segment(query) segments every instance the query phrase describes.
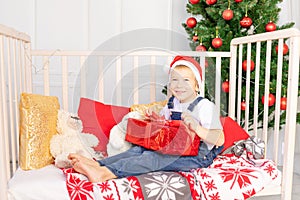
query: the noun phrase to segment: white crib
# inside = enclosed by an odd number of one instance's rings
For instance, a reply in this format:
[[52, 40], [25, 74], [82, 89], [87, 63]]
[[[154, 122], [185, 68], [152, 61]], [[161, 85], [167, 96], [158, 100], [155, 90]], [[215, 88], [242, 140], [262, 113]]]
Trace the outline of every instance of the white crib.
[[[284, 39], [289, 39], [289, 63], [286, 118], [284, 141], [279, 140], [280, 133], [279, 129], [280, 113], [281, 81], [283, 57], [283, 53], [278, 53], [277, 85], [275, 111], [274, 144], [266, 146], [267, 151], [272, 152], [274, 162], [279, 164], [278, 159], [283, 156], [282, 180], [281, 187], [265, 189], [256, 195], [268, 195], [281, 194], [281, 199], [291, 199], [293, 172], [293, 166], [296, 126], [297, 105], [298, 95], [300, 31], [296, 29], [287, 29], [240, 38], [232, 39], [230, 52], [200, 52], [190, 51], [176, 52], [156, 50], [141, 50], [129, 52], [109, 52], [46, 50], [31, 50], [30, 37], [25, 34], [0, 24], [0, 74], [1, 80], [0, 129], [1, 133], [0, 156], [0, 199], [7, 199], [7, 183], [18, 167], [18, 144], [19, 122], [18, 104], [21, 92], [29, 92], [59, 96], [60, 101], [63, 109], [73, 111], [77, 108], [79, 97], [91, 97], [103, 102], [126, 106], [139, 103], [146, 103], [164, 99], [161, 90], [166, 76], [156, 66], [162, 66], [172, 59], [173, 55], [182, 54], [199, 58], [201, 66], [205, 66], [205, 62], [209, 59], [215, 63], [215, 88], [214, 101], [219, 108], [223, 100], [221, 96], [221, 75], [222, 60], [230, 58], [230, 88], [228, 108], [228, 115], [240, 123], [242, 119], [241, 102], [241, 87], [243, 83], [247, 85], [245, 102], [254, 97], [254, 119], [249, 119], [249, 106], [246, 107], [245, 113], [244, 130], [249, 131], [249, 120], [253, 120], [253, 133], [268, 142], [268, 105], [264, 105], [264, 117], [262, 133], [259, 133], [257, 119], [259, 98], [257, 94], [253, 97], [250, 96], [250, 73], [247, 73], [246, 80], [242, 80], [243, 45], [247, 45], [247, 59], [250, 64], [251, 50], [251, 45], [256, 44], [255, 89], [259, 90], [259, 77], [260, 57], [266, 56], [265, 91], [265, 96], [269, 95], [270, 58], [272, 47], [272, 42], [278, 41], [279, 47], [279, 52], [282, 52]], [[98, 75], [92, 75], [97, 81], [91, 83], [91, 70], [86, 66], [90, 66], [89, 62], [97, 66]], [[260, 46], [264, 41], [267, 45], [267, 55], [260, 55]], [[278, 151], [283, 142], [284, 145], [283, 153]], [[140, 68], [141, 64], [146, 68]], [[95, 88], [89, 88], [93, 84]], [[112, 58], [107, 61], [107, 57]], [[203, 87], [203, 91], [207, 89]]]

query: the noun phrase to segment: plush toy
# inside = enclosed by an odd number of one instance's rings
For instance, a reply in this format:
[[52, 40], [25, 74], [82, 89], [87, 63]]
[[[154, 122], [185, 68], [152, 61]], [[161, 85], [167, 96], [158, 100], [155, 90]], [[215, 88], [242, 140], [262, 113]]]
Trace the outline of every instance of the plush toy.
[[52, 155], [55, 159], [55, 166], [62, 168], [68, 168], [72, 166], [68, 158], [69, 153], [77, 153], [86, 157], [90, 158], [101, 159], [103, 158], [102, 154], [94, 151], [93, 147], [97, 146], [99, 142], [98, 138], [91, 134], [81, 132], [83, 127], [81, 121], [77, 115], [67, 112], [63, 110], [58, 110], [57, 129], [57, 134], [52, 137], [50, 143], [50, 151]]
[[144, 119], [144, 116], [138, 112], [137, 111], [134, 111], [130, 112], [124, 116], [121, 122], [116, 125], [111, 129], [110, 134], [109, 141], [107, 145], [107, 152], [108, 156], [112, 156], [118, 154], [127, 150], [132, 146], [132, 144], [126, 141], [125, 138], [127, 126], [128, 118]]

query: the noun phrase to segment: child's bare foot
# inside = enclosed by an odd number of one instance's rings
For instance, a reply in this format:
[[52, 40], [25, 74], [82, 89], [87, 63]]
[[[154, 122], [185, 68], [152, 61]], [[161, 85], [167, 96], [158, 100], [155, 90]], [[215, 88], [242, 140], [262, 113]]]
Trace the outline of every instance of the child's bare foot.
[[69, 159], [70, 159], [74, 169], [78, 172], [84, 175], [88, 178], [90, 182], [104, 182], [104, 181], [112, 179], [117, 178], [108, 168], [100, 166], [98, 162], [76, 154], [70, 154]]
[[100, 164], [96, 161], [92, 159], [82, 156], [78, 154], [70, 153], [68, 157], [68, 158], [71, 162], [71, 163], [73, 166], [76, 162], [81, 161], [90, 165], [98, 165]]

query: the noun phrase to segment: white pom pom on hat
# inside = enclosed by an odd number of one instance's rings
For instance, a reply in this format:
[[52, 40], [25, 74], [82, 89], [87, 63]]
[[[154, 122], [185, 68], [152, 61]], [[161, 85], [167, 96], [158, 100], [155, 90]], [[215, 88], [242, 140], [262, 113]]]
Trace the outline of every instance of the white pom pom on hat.
[[200, 86], [202, 79], [202, 70], [200, 64], [193, 58], [189, 56], [182, 56], [178, 55], [180, 56], [176, 56], [172, 62], [171, 61], [170, 67], [170, 71], [174, 69], [176, 66], [183, 65], [190, 68], [194, 74], [196, 79], [198, 83], [198, 87], [201, 88]]

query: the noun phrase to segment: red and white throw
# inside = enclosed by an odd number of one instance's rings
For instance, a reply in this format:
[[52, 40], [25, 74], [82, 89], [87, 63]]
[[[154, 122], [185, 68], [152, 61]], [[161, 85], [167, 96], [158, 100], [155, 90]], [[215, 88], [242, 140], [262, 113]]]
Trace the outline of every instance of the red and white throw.
[[91, 183], [82, 175], [75, 172], [72, 168], [63, 170], [66, 176], [68, 192], [71, 200], [86, 200], [99, 199], [107, 200], [130, 199], [142, 200], [143, 199], [203, 199], [207, 200], [238, 199], [247, 199], [255, 194], [267, 186], [274, 184], [280, 185], [281, 174], [274, 164], [271, 160], [262, 159], [250, 161], [244, 156], [237, 157], [233, 155], [228, 155], [224, 156], [218, 156], [210, 167], [196, 169], [190, 172], [156, 172], [145, 174], [138, 176], [116, 179], [100, 183]]

